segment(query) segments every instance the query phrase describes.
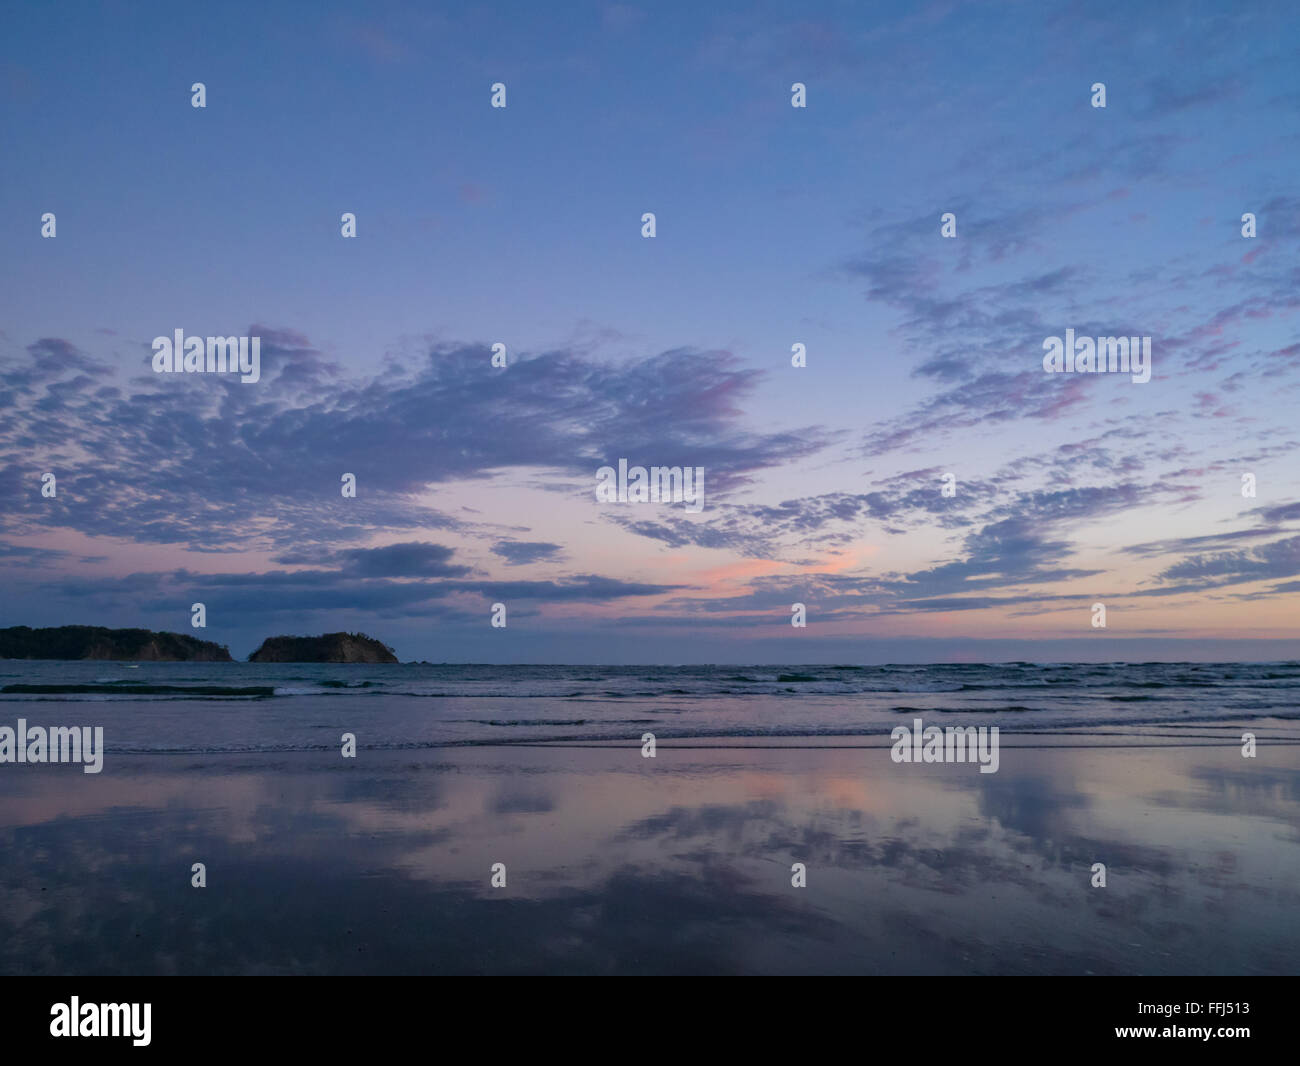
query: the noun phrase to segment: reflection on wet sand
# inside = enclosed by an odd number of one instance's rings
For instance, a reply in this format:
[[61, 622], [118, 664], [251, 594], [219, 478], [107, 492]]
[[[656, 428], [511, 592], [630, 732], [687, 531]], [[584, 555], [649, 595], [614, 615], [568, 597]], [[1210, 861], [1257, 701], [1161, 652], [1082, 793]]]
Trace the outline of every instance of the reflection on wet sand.
[[[1005, 749], [999, 773], [983, 775], [970, 765], [894, 765], [885, 749], [661, 749], [653, 761], [630, 748], [504, 748], [364, 753], [355, 763], [327, 755], [115, 756], [100, 776], [36, 765], [0, 775], [0, 971], [7, 973], [626, 973], [1289, 973], [1300, 956], [1300, 782], [1293, 747], [1264, 750], [1248, 763], [1234, 747], [1134, 749]], [[190, 888], [190, 863], [206, 863], [208, 888]], [[490, 887], [489, 868], [500, 861], [508, 868], [505, 888]], [[1092, 888], [1090, 867], [1106, 863], [1108, 887]], [[807, 866], [807, 888], [790, 886], [795, 861]]]

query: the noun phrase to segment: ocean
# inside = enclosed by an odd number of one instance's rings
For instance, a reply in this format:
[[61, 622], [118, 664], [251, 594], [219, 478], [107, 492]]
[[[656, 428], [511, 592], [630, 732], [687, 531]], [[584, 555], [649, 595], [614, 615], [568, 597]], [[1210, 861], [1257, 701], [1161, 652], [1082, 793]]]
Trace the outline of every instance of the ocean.
[[[0, 662], [0, 728], [103, 727], [102, 772], [59, 763], [0, 763], [0, 974], [822, 974], [1095, 975], [1296, 974], [1300, 954], [1300, 663], [1250, 664], [614, 667]], [[999, 728], [1001, 753], [995, 764], [895, 760], [891, 730], [933, 724]], [[356, 736], [355, 756], [344, 757], [343, 734]]]
[[0, 660], [0, 703], [33, 721], [51, 713], [50, 703], [77, 705], [77, 716], [104, 727], [109, 752], [313, 751], [336, 748], [335, 729], [353, 732], [362, 750], [534, 743], [622, 742], [639, 745], [645, 731], [661, 740], [794, 742], [806, 738], [887, 742], [891, 728], [919, 717], [942, 716], [938, 723], [999, 727], [1004, 744], [1066, 734], [1108, 743], [1224, 740], [1242, 721], [1263, 721], [1271, 737], [1300, 741], [1300, 667], [1299, 663], [989, 664], [870, 666], [554, 666], [53, 662]]

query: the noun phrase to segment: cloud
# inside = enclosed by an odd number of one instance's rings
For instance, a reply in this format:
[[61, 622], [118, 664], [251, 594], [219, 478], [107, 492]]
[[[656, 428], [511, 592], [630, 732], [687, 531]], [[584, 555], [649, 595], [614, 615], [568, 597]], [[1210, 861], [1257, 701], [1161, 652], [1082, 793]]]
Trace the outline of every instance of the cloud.
[[553, 561], [562, 557], [562, 545], [544, 542], [500, 541], [492, 546], [491, 552], [506, 560], [509, 565], [522, 565], [542, 561]]
[[[250, 332], [263, 337], [263, 381], [254, 385], [215, 375], [150, 375], [135, 379], [129, 395], [96, 387], [110, 371], [63, 341], [41, 340], [6, 374], [12, 405], [0, 420], [0, 482], [18, 490], [0, 525], [9, 534], [54, 527], [204, 550], [325, 548], [398, 530], [460, 528], [464, 523], [421, 502], [433, 486], [454, 480], [485, 479], [509, 469], [545, 470], [590, 480], [596, 469], [621, 457], [664, 465], [704, 466], [714, 500], [743, 485], [757, 472], [821, 450], [830, 437], [818, 429], [758, 432], [743, 427], [742, 403], [761, 377], [728, 353], [678, 349], [622, 364], [601, 363], [566, 350], [519, 357], [506, 373], [492, 373], [485, 345], [438, 345], [410, 366], [395, 362], [371, 379], [348, 379], [295, 331], [255, 326]], [[49, 501], [25, 489], [33, 462], [59, 474], [59, 497]], [[342, 499], [338, 488], [344, 472], [357, 476], [357, 499]]]
[[454, 549], [426, 542], [408, 542], [373, 548], [348, 549], [338, 554], [346, 572], [364, 577], [456, 577], [469, 573], [470, 567], [448, 564]]
[[1211, 587], [1230, 584], [1300, 576], [1300, 534], [1253, 547], [1238, 550], [1195, 555], [1165, 569], [1157, 577], [1162, 581], [1180, 581], [1192, 583], [1194, 587]]

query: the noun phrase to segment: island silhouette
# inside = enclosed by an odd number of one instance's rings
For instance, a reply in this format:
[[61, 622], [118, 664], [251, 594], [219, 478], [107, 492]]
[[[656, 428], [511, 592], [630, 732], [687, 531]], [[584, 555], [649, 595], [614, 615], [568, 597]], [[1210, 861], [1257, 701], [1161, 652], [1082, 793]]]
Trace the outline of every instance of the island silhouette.
[[[165, 662], [234, 662], [227, 646], [182, 634], [138, 628], [112, 628], [74, 625], [42, 628], [19, 626], [0, 629], [0, 659], [140, 661]], [[398, 663], [392, 648], [362, 633], [335, 632], [316, 636], [269, 636], [249, 657], [248, 662], [353, 663]]]

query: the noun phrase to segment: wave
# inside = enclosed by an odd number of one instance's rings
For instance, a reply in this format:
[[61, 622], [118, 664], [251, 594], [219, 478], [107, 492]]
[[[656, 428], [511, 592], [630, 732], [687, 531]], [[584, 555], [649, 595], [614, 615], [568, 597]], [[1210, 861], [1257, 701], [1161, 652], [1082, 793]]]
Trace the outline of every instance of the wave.
[[939, 707], [922, 708], [903, 706], [895, 706], [890, 710], [901, 713], [928, 714], [984, 714], [1007, 713], [1021, 713], [1034, 712], [1034, 708], [1018, 705], [1009, 705], [992, 707], [953, 707], [949, 708]]
[[120, 696], [169, 695], [196, 697], [254, 697], [261, 698], [273, 696], [276, 690], [270, 686], [239, 686], [140, 684], [125, 682], [95, 684], [11, 684], [0, 687], [0, 694], [61, 695], [99, 694]]
[[788, 664], [736, 664], [702, 667], [470, 667], [349, 664], [142, 664], [128, 674], [118, 663], [6, 662], [0, 674], [0, 703], [14, 701], [31, 718], [32, 701], [47, 711], [55, 700], [94, 706], [106, 728], [109, 750], [221, 751], [307, 750], [350, 729], [366, 747], [472, 746], [511, 743], [637, 743], [647, 727], [665, 741], [752, 743], [861, 736], [863, 744], [876, 743], [914, 716], [937, 725], [999, 726], [1005, 743], [1029, 733], [1162, 731], [1169, 735], [1251, 722], [1261, 737], [1295, 732], [1300, 715], [1300, 663], [1162, 664], [867, 666]]
[[[1240, 748], [1240, 736], [1209, 733], [1175, 734], [1128, 728], [1129, 722], [1110, 721], [1097, 724], [1104, 728], [1033, 730], [1001, 735], [1000, 744], [1007, 748], [1114, 747], [1116, 741], [1137, 741], [1146, 746]], [[836, 729], [709, 730], [701, 729], [659, 735], [656, 741], [667, 750], [673, 747], [752, 747], [764, 745], [744, 742], [778, 742], [768, 746], [799, 747], [799, 740], [818, 741], [813, 748], [889, 749], [895, 741], [883, 731]], [[596, 735], [575, 733], [516, 738], [500, 737], [452, 738], [372, 741], [357, 745], [360, 751], [422, 751], [427, 750], [554, 746], [601, 747], [639, 749], [642, 742], [639, 735]], [[190, 746], [149, 746], [116, 745], [109, 742], [104, 750], [113, 755], [193, 754], [198, 755], [255, 754], [284, 754], [300, 752], [338, 752], [338, 745], [300, 742]], [[1300, 734], [1268, 736], [1270, 746], [1300, 747]], [[826, 741], [851, 741], [855, 743], [830, 743]]]

